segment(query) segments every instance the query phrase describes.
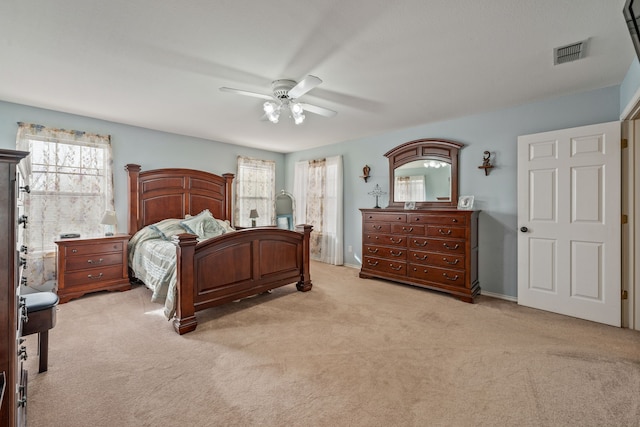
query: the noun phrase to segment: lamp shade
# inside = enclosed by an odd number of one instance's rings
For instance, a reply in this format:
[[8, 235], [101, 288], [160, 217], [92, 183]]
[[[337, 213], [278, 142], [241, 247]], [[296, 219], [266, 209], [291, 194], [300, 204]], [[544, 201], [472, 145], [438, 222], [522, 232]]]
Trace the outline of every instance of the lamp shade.
[[252, 209], [250, 212], [249, 218], [250, 218], [254, 219], [259, 217], [257, 210], [258, 209]]
[[106, 210], [102, 218], [101, 223], [101, 224], [106, 225], [116, 225], [117, 223], [117, 219], [115, 211], [110, 210]]

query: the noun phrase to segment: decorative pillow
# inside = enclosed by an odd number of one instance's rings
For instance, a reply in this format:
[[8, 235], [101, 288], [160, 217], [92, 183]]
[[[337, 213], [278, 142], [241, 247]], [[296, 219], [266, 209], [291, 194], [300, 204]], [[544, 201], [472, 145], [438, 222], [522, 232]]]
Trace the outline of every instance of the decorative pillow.
[[226, 234], [226, 232], [230, 232], [237, 231], [229, 224], [231, 223], [227, 220], [215, 219], [224, 231]]
[[206, 239], [224, 234], [225, 229], [219, 225], [208, 209], [205, 209], [199, 214], [180, 221], [180, 225], [188, 232], [196, 235], [201, 239]]
[[153, 230], [159, 234], [164, 240], [170, 240], [171, 236], [178, 234], [184, 233], [184, 228], [182, 228], [180, 223], [181, 219], [166, 219], [149, 226], [149, 228]]

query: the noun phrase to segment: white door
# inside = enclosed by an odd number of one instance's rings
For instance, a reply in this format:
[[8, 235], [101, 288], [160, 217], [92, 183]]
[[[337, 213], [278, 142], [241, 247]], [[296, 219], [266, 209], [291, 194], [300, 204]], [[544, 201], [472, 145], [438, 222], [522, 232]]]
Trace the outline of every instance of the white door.
[[601, 124], [518, 137], [518, 304], [616, 326], [621, 324], [621, 128], [619, 122]]

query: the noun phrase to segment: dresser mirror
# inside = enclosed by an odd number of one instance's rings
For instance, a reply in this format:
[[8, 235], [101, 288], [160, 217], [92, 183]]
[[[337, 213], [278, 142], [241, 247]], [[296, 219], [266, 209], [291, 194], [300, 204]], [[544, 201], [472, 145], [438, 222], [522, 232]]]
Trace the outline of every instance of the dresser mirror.
[[389, 162], [389, 183], [390, 195], [389, 207], [404, 207], [406, 202], [415, 202], [415, 208], [449, 208], [457, 206], [458, 192], [458, 154], [463, 144], [448, 140], [430, 139], [420, 139], [401, 144], [385, 154]]
[[280, 228], [292, 230], [295, 228], [295, 220], [294, 216], [295, 212], [295, 200], [292, 194], [285, 191], [286, 190], [282, 190], [276, 197], [275, 203], [276, 219], [276, 226]]

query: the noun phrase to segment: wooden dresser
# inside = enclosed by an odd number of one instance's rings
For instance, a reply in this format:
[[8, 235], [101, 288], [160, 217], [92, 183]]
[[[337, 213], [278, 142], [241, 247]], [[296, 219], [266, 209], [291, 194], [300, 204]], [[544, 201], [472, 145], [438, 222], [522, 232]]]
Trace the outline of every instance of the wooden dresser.
[[382, 278], [402, 283], [449, 293], [470, 304], [480, 292], [478, 277], [478, 211], [468, 211], [453, 209], [431, 209], [409, 210], [387, 208], [385, 209], [361, 209], [363, 226], [362, 247], [363, 259], [360, 278]]
[[27, 152], [8, 150], [0, 150], [0, 226], [3, 236], [0, 246], [0, 376], [4, 375], [2, 399], [0, 403], [0, 427], [21, 426], [26, 424], [27, 373], [23, 368], [23, 362], [26, 357], [26, 349], [23, 345], [21, 336], [23, 316], [27, 311], [19, 294], [19, 278], [21, 269], [18, 265], [19, 255], [16, 249], [16, 232], [18, 225], [16, 202], [17, 195], [16, 168], [17, 163], [28, 154]]
[[58, 246], [57, 261], [58, 295], [61, 303], [65, 303], [74, 298], [81, 297], [87, 293], [105, 290], [115, 291], [114, 290], [122, 291], [131, 289], [128, 274], [127, 244], [130, 236], [126, 233], [117, 235], [92, 238], [76, 238], [59, 240], [55, 242]]

